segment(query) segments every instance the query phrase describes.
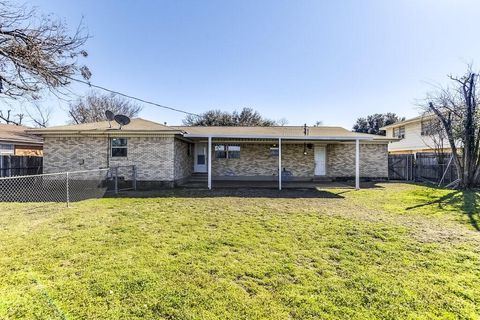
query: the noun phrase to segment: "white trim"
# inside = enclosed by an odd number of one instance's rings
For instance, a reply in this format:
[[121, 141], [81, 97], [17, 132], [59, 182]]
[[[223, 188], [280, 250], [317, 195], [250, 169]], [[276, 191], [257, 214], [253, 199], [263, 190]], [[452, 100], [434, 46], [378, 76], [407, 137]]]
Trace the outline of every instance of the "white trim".
[[[208, 169], [208, 165], [207, 160], [208, 162], [207, 151], [207, 143], [201, 142], [194, 144], [193, 152], [194, 160], [194, 172], [197, 173], [207, 173]], [[198, 164], [198, 156], [200, 155], [204, 155], [204, 160], [203, 164]]]
[[360, 189], [360, 146], [359, 139], [356, 140], [355, 157], [355, 189], [358, 190]]
[[207, 168], [208, 174], [208, 189], [212, 190], [212, 171], [211, 173], [212, 163], [211, 159], [212, 157], [212, 138], [210, 135], [208, 138], [208, 152], [207, 156], [208, 170]]
[[[184, 134], [184, 137], [191, 138], [228, 138], [251, 139], [278, 139], [301, 140], [347, 140], [351, 141], [360, 140], [374, 140], [374, 137], [344, 136], [288, 136], [268, 135], [230, 135], [220, 134], [216, 135], [192, 134]], [[384, 140], [389, 140], [387, 139], [381, 139]]]
[[281, 190], [282, 190], [282, 138], [278, 138], [278, 189]]

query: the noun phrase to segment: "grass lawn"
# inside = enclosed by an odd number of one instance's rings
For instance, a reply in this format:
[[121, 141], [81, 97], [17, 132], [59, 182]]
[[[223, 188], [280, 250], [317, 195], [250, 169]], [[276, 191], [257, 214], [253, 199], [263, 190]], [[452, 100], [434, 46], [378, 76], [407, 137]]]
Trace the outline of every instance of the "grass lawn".
[[108, 198], [78, 202], [68, 209], [56, 204], [0, 204], [0, 319], [347, 319], [480, 319], [480, 245], [478, 193], [463, 193], [412, 185], [391, 183], [360, 190], [336, 189], [322, 191], [262, 190], [214, 191], [165, 191], [143, 197]]

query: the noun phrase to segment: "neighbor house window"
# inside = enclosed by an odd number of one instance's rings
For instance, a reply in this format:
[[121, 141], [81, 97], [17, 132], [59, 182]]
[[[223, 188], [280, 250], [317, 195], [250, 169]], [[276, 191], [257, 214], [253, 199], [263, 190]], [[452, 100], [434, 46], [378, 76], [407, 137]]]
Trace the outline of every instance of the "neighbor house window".
[[215, 157], [218, 159], [236, 159], [240, 158], [240, 146], [236, 145], [216, 145], [215, 148]]
[[127, 138], [112, 138], [111, 141], [111, 153], [112, 157], [126, 157], [127, 155]]
[[434, 121], [428, 120], [430, 121], [422, 121], [421, 124], [421, 135], [424, 136], [429, 136], [435, 133], [439, 125], [440, 127], [440, 123]]
[[401, 138], [401, 139], [405, 138], [405, 126], [401, 126], [393, 129], [393, 137], [397, 138]]
[[14, 145], [12, 144], [0, 144], [0, 155], [13, 155], [14, 153]]

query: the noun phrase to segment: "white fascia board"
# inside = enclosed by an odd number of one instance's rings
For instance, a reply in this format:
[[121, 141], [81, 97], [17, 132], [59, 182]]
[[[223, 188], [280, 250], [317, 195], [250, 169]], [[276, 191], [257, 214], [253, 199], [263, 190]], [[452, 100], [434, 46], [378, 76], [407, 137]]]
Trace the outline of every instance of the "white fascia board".
[[279, 138], [287, 140], [348, 140], [352, 141], [359, 140], [374, 140], [374, 137], [358, 137], [352, 136], [348, 137], [342, 136], [289, 136], [267, 135], [255, 135], [257, 136], [249, 135], [222, 135], [224, 134], [219, 135], [213, 134], [209, 135], [201, 134], [184, 134], [184, 137], [191, 138], [209, 138], [207, 137], [216, 138], [226, 138], [249, 139], [277, 139]]

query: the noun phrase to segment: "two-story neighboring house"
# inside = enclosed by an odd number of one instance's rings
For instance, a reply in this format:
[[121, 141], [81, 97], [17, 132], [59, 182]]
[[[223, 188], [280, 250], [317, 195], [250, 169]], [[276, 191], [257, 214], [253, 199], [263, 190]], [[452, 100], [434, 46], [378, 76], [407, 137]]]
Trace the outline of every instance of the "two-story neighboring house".
[[[388, 149], [390, 154], [412, 154], [429, 152], [433, 152], [439, 148], [439, 138], [433, 138], [431, 132], [433, 116], [420, 116], [402, 121], [380, 128], [382, 130], [386, 130], [386, 138], [397, 138], [401, 140], [389, 142]], [[444, 138], [442, 151], [446, 153], [451, 152], [448, 141]]]

